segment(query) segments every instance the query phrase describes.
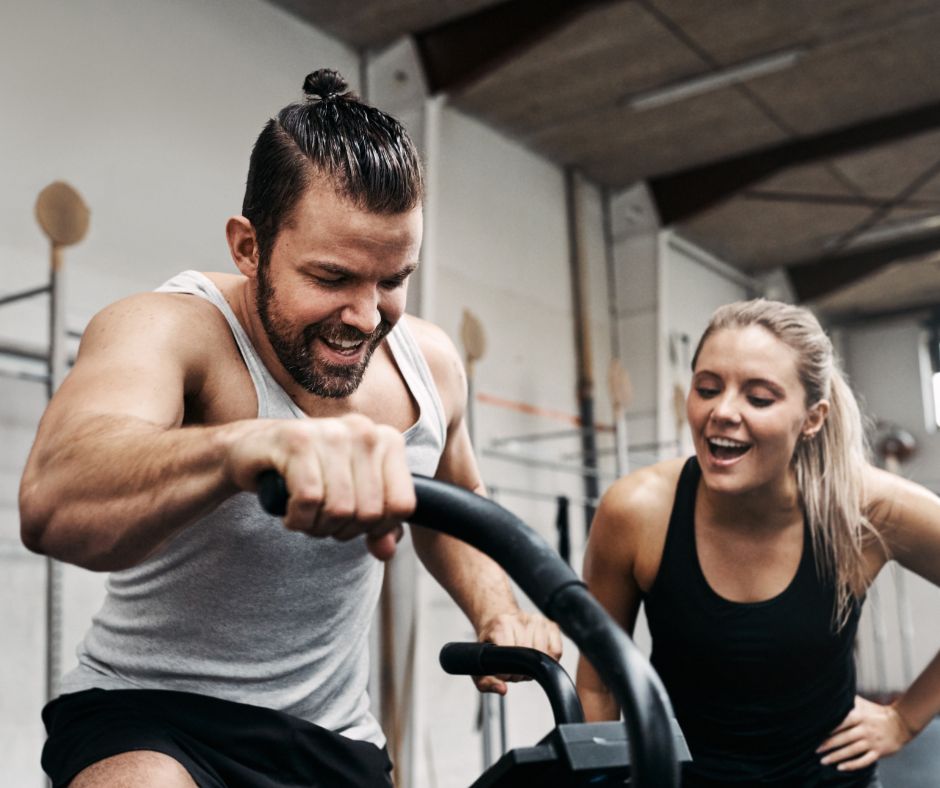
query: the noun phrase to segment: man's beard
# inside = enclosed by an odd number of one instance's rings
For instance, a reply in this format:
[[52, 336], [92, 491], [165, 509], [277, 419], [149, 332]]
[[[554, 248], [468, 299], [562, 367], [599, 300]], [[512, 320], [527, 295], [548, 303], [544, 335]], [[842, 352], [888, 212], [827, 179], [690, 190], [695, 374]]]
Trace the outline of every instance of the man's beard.
[[[266, 274], [267, 265], [261, 265], [258, 269], [256, 296], [260, 318], [268, 339], [280, 362], [295, 381], [308, 392], [320, 397], [338, 399], [350, 396], [359, 386], [372, 355], [393, 327], [384, 317], [373, 332], [366, 334], [353, 327], [334, 320], [315, 323], [305, 327], [301, 336], [296, 336], [288, 323], [276, 310], [276, 293]], [[317, 338], [333, 342], [365, 341], [368, 346], [362, 358], [356, 365], [335, 365], [318, 360], [310, 349]]]

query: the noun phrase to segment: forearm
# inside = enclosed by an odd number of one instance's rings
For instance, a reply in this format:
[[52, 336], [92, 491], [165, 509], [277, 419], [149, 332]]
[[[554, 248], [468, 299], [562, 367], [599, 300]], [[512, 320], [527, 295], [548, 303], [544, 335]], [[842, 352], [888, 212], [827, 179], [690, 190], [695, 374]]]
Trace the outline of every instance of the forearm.
[[578, 693], [584, 712], [586, 721], [593, 722], [619, 719], [620, 715], [619, 705], [613, 695], [602, 682], [594, 670], [582, 656], [579, 660], [576, 683]]
[[512, 614], [520, 611], [506, 575], [494, 561], [481, 552], [467, 544], [447, 535], [421, 528], [412, 528], [412, 536], [417, 555], [433, 576], [458, 604], [478, 633], [495, 617], [502, 614]]
[[924, 729], [930, 721], [940, 713], [940, 651], [924, 670], [901, 697], [897, 699], [893, 705], [911, 734], [915, 735]]
[[29, 461], [19, 490], [23, 541], [30, 549], [95, 570], [114, 570], [138, 564], [167, 540], [238, 490], [226, 473], [227, 448], [234, 432], [245, 429], [240, 422], [224, 426], [165, 429], [138, 418], [97, 415], [73, 420], [71, 427], [59, 430], [54, 438], [40, 438]]

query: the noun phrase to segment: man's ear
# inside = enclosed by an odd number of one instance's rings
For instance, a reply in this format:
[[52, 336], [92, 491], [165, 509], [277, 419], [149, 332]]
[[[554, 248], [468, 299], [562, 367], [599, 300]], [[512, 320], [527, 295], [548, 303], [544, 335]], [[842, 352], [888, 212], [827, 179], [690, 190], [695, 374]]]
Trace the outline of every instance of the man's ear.
[[254, 278], [257, 271], [259, 259], [259, 251], [257, 239], [254, 228], [249, 220], [243, 216], [235, 216], [228, 219], [226, 226], [226, 236], [232, 259], [241, 273], [250, 278]]
[[821, 430], [828, 415], [830, 407], [830, 403], [826, 400], [820, 400], [811, 407], [808, 411], [803, 424], [801, 432], [801, 437], [806, 440], [811, 439]]

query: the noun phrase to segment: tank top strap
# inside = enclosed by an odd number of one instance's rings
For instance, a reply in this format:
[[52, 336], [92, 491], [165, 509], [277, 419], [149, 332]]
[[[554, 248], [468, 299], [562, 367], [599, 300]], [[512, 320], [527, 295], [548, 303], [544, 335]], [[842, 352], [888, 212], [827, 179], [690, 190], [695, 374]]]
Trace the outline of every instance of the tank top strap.
[[693, 454], [684, 464], [677, 483], [676, 492], [667, 529], [667, 533], [659, 568], [649, 594], [653, 596], [658, 588], [667, 582], [669, 577], [673, 576], [685, 586], [693, 575], [697, 562], [694, 527], [695, 502], [701, 470], [696, 458]]
[[218, 308], [226, 320], [252, 379], [258, 402], [258, 418], [282, 418], [290, 415], [301, 419], [305, 415], [287, 394], [270, 373], [257, 353], [247, 333], [224, 296], [215, 284], [201, 272], [190, 270], [179, 273], [159, 287], [156, 292], [189, 294], [198, 296], [208, 301]]
[[447, 423], [444, 408], [431, 372], [426, 360], [408, 323], [407, 317], [402, 317], [386, 337], [394, 360], [419, 408], [419, 419], [405, 434], [407, 438], [421, 427], [431, 430], [442, 449], [446, 443]]

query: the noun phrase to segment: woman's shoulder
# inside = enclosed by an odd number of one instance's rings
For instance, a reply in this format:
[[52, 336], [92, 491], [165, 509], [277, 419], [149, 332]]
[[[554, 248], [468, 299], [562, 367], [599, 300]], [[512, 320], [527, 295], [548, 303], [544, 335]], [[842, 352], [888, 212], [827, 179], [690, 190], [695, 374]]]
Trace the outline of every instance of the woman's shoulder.
[[639, 515], [645, 518], [666, 511], [667, 515], [671, 510], [680, 474], [686, 462], [686, 458], [677, 458], [660, 462], [637, 470], [617, 480], [604, 495], [602, 503], [610, 512], [631, 516]]
[[639, 469], [617, 480], [604, 494], [592, 528], [591, 539], [593, 551], [603, 551], [618, 563], [628, 565], [642, 588], [647, 586], [657, 573], [680, 474], [686, 460], [678, 457]]

